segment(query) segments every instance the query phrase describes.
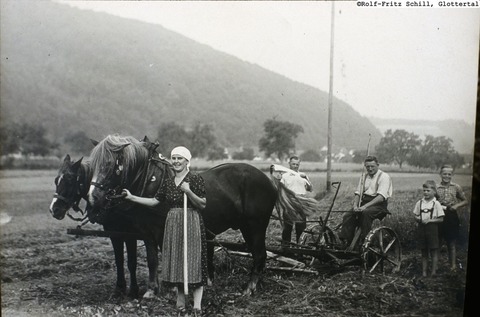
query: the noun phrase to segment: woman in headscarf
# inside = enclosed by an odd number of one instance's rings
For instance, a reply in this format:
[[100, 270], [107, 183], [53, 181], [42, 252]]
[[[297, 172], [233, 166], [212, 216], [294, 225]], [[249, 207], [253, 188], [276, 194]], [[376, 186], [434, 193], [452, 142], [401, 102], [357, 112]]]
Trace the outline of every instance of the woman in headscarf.
[[176, 176], [166, 179], [154, 198], [140, 197], [131, 194], [128, 190], [124, 189], [125, 199], [148, 206], [153, 207], [162, 202], [170, 206], [166, 221], [162, 253], [162, 281], [167, 287], [177, 287], [177, 297], [176, 306], [180, 315], [186, 315], [186, 300], [184, 292], [184, 276], [183, 272], [184, 258], [184, 225], [183, 221], [184, 207], [184, 193], [187, 197], [187, 246], [188, 254], [187, 258], [188, 270], [188, 288], [193, 290], [193, 316], [201, 316], [201, 302], [203, 294], [203, 287], [207, 282], [206, 239], [204, 224], [200, 212], [206, 207], [205, 188], [203, 177], [189, 170], [191, 155], [189, 150], [182, 145], [173, 149], [171, 153], [171, 160]]

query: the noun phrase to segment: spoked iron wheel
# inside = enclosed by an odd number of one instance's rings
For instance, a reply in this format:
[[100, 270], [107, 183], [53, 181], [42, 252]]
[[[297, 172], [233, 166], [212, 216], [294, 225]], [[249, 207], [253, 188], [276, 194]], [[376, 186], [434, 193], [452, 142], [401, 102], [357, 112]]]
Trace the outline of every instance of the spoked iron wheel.
[[394, 273], [398, 272], [400, 269], [402, 253], [401, 249], [401, 245], [397, 235], [393, 230], [387, 227], [380, 227], [370, 231], [366, 238], [362, 248], [362, 257], [364, 264], [365, 270], [371, 273], [375, 271], [380, 272], [383, 274]]
[[[326, 225], [325, 230], [322, 235], [322, 225], [318, 224], [314, 224], [308, 226], [301, 235], [299, 240], [299, 244], [312, 249], [318, 249], [338, 243], [339, 239], [333, 230]], [[307, 256], [306, 254], [305, 258], [309, 261], [309, 265], [313, 265], [315, 258], [314, 256]]]
[[327, 226], [325, 227], [325, 231], [322, 235], [322, 226], [319, 224], [315, 224], [308, 226], [305, 230], [301, 235], [299, 240], [299, 244], [307, 246], [319, 247], [322, 246], [336, 244], [339, 242], [339, 239], [332, 229]]

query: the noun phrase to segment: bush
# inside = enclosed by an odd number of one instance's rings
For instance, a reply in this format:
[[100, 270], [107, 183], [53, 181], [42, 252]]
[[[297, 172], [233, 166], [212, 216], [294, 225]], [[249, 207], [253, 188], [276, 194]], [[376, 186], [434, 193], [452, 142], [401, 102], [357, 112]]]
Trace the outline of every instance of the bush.
[[237, 160], [253, 160], [254, 156], [254, 150], [251, 148], [245, 148], [240, 152], [234, 152], [232, 156], [232, 159]]
[[58, 169], [61, 163], [60, 159], [56, 157], [27, 157], [23, 156], [21, 157], [5, 156], [0, 157], [0, 169], [26, 169], [30, 170], [41, 169]]
[[214, 146], [213, 148], [208, 151], [207, 158], [210, 161], [221, 160], [229, 158], [227, 157], [229, 156], [225, 153], [225, 149], [222, 147], [218, 146]]
[[310, 162], [320, 162], [321, 160], [321, 155], [311, 148], [300, 155], [300, 159], [303, 161]]

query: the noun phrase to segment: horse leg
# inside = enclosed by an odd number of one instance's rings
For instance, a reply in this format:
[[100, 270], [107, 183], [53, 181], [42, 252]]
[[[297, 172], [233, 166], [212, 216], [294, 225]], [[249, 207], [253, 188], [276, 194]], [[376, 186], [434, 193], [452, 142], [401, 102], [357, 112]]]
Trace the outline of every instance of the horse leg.
[[126, 282], [124, 268], [124, 255], [123, 240], [116, 238], [110, 238], [113, 247], [115, 259], [115, 263], [117, 272], [117, 278], [115, 292], [115, 296], [124, 295], [126, 294]]
[[127, 295], [132, 298], [138, 298], [139, 294], [139, 287], [138, 287], [136, 271], [137, 267], [137, 244], [136, 240], [130, 240], [130, 239], [125, 241], [127, 252], [127, 264], [130, 274], [130, 289]]
[[247, 295], [248, 296], [252, 294], [256, 291], [256, 287], [263, 273], [265, 266], [267, 256], [266, 252], [265, 237], [266, 227], [259, 226], [258, 224], [250, 224], [250, 226], [244, 227], [240, 229], [245, 240], [248, 246], [251, 251], [253, 259], [253, 264], [249, 281], [243, 291], [243, 295]]
[[143, 297], [148, 298], [153, 297], [159, 293], [158, 265], [159, 261], [158, 260], [158, 249], [157, 244], [152, 241], [146, 240], [145, 244], [147, 256], [147, 261], [149, 272], [149, 276], [148, 287], [147, 291]]
[[[213, 282], [215, 273], [213, 260], [214, 254], [214, 245], [211, 243], [207, 243], [207, 262], [208, 280], [208, 284], [210, 287]], [[215, 236], [209, 232], [207, 232], [206, 235], [206, 239], [209, 240], [213, 240]]]

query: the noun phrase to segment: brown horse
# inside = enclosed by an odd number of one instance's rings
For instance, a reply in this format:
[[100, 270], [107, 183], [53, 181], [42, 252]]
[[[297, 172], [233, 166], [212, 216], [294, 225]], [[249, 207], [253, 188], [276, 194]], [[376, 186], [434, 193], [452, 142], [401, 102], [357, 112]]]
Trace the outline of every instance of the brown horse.
[[[53, 217], [61, 221], [70, 209], [79, 210], [79, 203], [82, 199], [86, 200], [92, 176], [92, 171], [89, 162], [84, 162], [82, 158], [75, 162], [71, 160], [70, 156], [67, 154], [55, 178], [55, 184], [56, 188], [54, 196], [49, 209]], [[130, 275], [130, 286], [128, 294], [129, 297], [137, 298], [139, 294], [139, 289], [136, 276], [137, 260], [137, 239], [125, 239], [118, 237], [110, 237], [114, 252], [117, 275], [115, 295], [126, 294], [126, 281], [124, 267], [124, 244], [127, 251], [127, 265]], [[115, 210], [113, 209], [109, 217], [105, 217], [101, 222], [105, 231], [138, 233], [134, 226], [125, 218], [119, 217], [110, 217], [115, 215]], [[157, 258], [147, 259], [150, 271], [155, 271], [158, 265]], [[146, 249], [157, 247], [148, 241], [145, 243]], [[146, 252], [152, 255], [153, 252]]]
[[[277, 198], [277, 193], [269, 178], [261, 171], [250, 165], [242, 163], [233, 163], [220, 165], [199, 174], [205, 179], [207, 206], [201, 213], [207, 230], [207, 239], [211, 239], [216, 235], [230, 228], [239, 229], [253, 257], [253, 264], [250, 279], [245, 288], [244, 293], [249, 294], [254, 291], [265, 266], [266, 256], [265, 236], [267, 227]], [[165, 211], [162, 205], [155, 210], [125, 201], [118, 202], [110, 198], [120, 193], [123, 188], [129, 189], [132, 194], [148, 197], [153, 197], [158, 189], [159, 180], [151, 176], [149, 171], [151, 158], [151, 152], [142, 142], [138, 142], [134, 138], [115, 135], [109, 135], [93, 149], [91, 154], [93, 174], [89, 195], [89, 218], [102, 218], [104, 214], [110, 214], [112, 206], [123, 212], [115, 212], [115, 217], [125, 217], [138, 228], [147, 239], [153, 241], [160, 247], [163, 240], [163, 228], [165, 217]], [[208, 262], [209, 276], [213, 281], [213, 245], [208, 244]], [[158, 288], [156, 276], [149, 284], [149, 288]]]

